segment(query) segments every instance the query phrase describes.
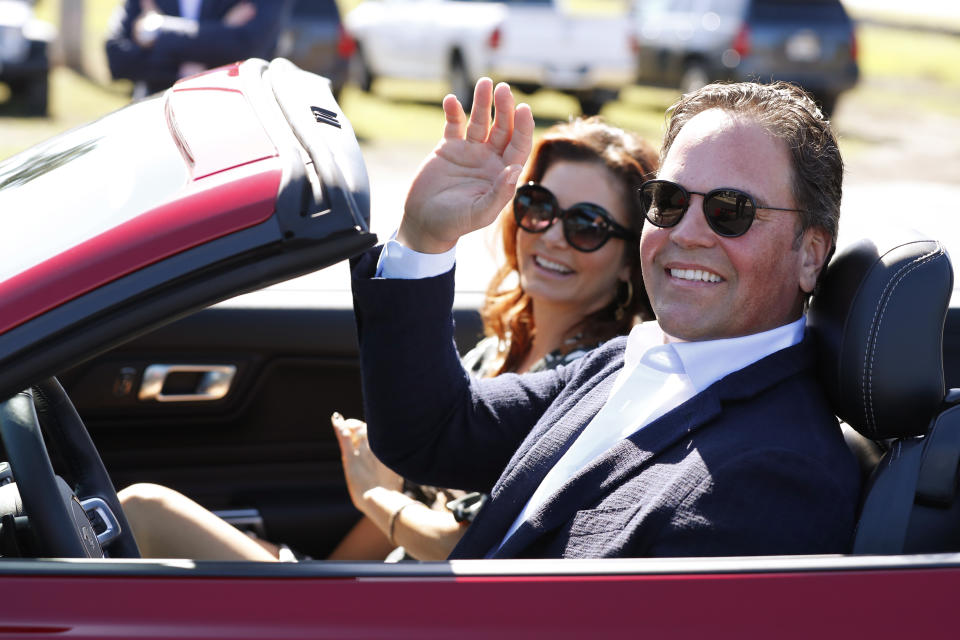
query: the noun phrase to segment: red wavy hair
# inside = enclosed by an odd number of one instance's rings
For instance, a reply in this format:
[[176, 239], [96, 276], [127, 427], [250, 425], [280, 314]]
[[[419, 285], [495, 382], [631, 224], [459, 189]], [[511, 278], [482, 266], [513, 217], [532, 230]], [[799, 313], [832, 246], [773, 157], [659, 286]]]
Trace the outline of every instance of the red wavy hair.
[[[658, 164], [658, 153], [650, 143], [638, 136], [608, 124], [598, 117], [579, 118], [551, 127], [535, 146], [527, 169], [519, 184], [530, 181], [539, 182], [550, 166], [558, 161], [595, 162], [605, 167], [620, 181], [630, 218], [630, 226], [639, 239], [644, 219], [636, 193], [641, 182], [654, 177]], [[486, 335], [497, 336], [501, 344], [507, 345], [502, 361], [492, 375], [517, 370], [531, 348], [535, 330], [531, 298], [518, 284], [504, 290], [505, 282], [519, 272], [516, 245], [517, 226], [510, 203], [501, 213], [499, 220], [501, 242], [506, 259], [489, 284], [481, 314]], [[578, 342], [561, 346], [565, 353], [579, 346], [594, 344], [628, 332], [637, 319], [653, 319], [653, 313], [642, 281], [638, 243], [627, 242], [625, 249], [633, 286], [633, 296], [620, 318], [616, 312], [621, 303], [619, 293], [609, 305], [583, 318], [571, 331], [577, 330]]]

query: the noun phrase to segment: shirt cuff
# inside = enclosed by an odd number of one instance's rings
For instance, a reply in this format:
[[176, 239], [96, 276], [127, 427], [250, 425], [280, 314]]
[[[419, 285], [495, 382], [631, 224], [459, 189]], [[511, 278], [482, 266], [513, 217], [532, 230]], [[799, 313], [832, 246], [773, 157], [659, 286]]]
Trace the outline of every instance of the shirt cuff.
[[452, 248], [446, 252], [439, 254], [426, 254], [415, 251], [404, 246], [397, 241], [394, 235], [385, 243], [379, 258], [375, 276], [390, 279], [419, 279], [437, 276], [449, 271], [454, 267], [456, 248]]

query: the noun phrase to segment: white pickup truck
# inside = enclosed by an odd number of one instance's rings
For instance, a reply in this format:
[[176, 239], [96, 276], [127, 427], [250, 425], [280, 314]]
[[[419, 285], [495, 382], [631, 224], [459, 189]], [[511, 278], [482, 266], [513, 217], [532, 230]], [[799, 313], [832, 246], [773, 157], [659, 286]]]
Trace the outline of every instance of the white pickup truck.
[[483, 76], [506, 82], [527, 93], [543, 87], [559, 90], [577, 97], [584, 114], [596, 114], [606, 102], [616, 99], [620, 88], [633, 82], [636, 74], [630, 47], [630, 25], [626, 16], [595, 16], [569, 12], [555, 0], [508, 0], [497, 2], [462, 0], [366, 0], [345, 17], [345, 26], [357, 43], [356, 73], [362, 87], [368, 91], [376, 76], [448, 81], [454, 94], [469, 108], [475, 79]]

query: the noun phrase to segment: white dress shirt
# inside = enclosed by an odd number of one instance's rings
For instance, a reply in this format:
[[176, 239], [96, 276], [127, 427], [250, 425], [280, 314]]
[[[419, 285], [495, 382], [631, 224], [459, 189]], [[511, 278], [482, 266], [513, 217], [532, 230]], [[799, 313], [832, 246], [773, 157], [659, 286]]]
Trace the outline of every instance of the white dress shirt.
[[[586, 465], [617, 443], [691, 398], [722, 378], [771, 354], [799, 343], [804, 336], [805, 317], [791, 323], [765, 332], [740, 337], [696, 342], [668, 342], [656, 321], [645, 322], [633, 328], [628, 338], [624, 356], [624, 367], [619, 373], [602, 408], [548, 473], [515, 520], [501, 543], [510, 537], [522, 523]], [[385, 245], [378, 262], [377, 277], [415, 279], [435, 276], [448, 271], [455, 263], [455, 248], [443, 254], [423, 254], [410, 250], [391, 238]]]
[[396, 241], [396, 231], [384, 245], [377, 265], [376, 276], [395, 279], [418, 279], [436, 276], [445, 273], [455, 265], [456, 246], [441, 254], [425, 254], [409, 249]]
[[548, 473], [515, 520], [501, 543], [507, 540], [521, 524], [578, 472], [617, 443], [691, 398], [722, 378], [775, 352], [801, 342], [806, 319], [802, 317], [795, 322], [764, 332], [742, 337], [696, 342], [664, 343], [664, 334], [655, 320], [634, 327], [628, 338], [624, 359], [624, 366], [617, 376], [607, 401], [566, 452]]

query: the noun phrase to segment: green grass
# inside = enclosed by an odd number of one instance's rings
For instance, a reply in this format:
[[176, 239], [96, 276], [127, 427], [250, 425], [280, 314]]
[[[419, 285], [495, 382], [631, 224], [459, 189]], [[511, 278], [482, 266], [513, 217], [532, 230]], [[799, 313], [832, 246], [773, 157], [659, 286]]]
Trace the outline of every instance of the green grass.
[[866, 79], [920, 78], [954, 89], [960, 89], [960, 37], [943, 33], [913, 31], [875, 26], [859, 28], [858, 35], [861, 71]]

